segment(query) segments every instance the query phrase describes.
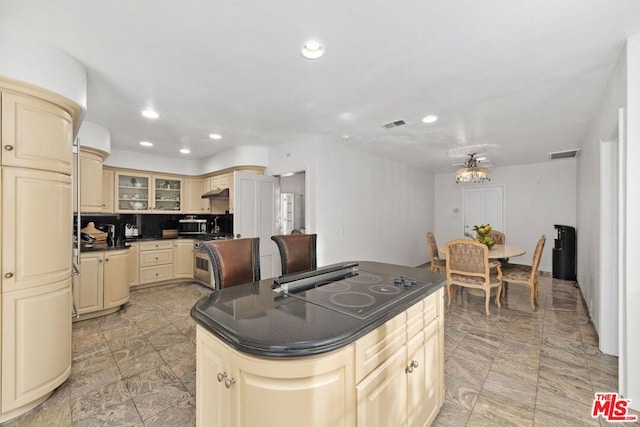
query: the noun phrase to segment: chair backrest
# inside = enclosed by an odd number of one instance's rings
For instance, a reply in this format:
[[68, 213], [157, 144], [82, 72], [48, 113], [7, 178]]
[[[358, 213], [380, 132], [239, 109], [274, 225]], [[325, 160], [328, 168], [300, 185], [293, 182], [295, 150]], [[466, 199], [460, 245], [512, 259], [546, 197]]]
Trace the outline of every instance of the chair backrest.
[[220, 240], [216, 240], [203, 242], [203, 245], [207, 252], [211, 260], [215, 282], [216, 289], [226, 288], [246, 283], [254, 282], [260, 280], [260, 269], [259, 238], [242, 238], [244, 239]]
[[317, 234], [293, 234], [289, 235], [278, 235], [270, 237], [276, 244], [280, 253], [282, 271], [282, 275], [312, 270], [317, 267], [317, 257], [316, 248]]
[[504, 245], [506, 244], [506, 238], [505, 234], [499, 231], [495, 230], [491, 229], [493, 230], [490, 230], [489, 235], [494, 242], [495, 244]]
[[439, 256], [439, 254], [438, 249], [435, 238], [432, 232], [427, 232], [427, 241], [430, 253], [430, 260], [432, 264], [434, 260], [441, 258]]
[[531, 280], [534, 279], [540, 264], [542, 254], [546, 240], [545, 235], [542, 235], [538, 241], [536, 247], [533, 258], [531, 272]]
[[446, 254], [446, 270], [447, 278], [450, 279], [452, 274], [454, 274], [477, 277], [484, 277], [488, 284], [490, 271], [488, 260], [488, 249], [486, 245], [470, 239], [457, 239], [447, 243], [445, 248]]

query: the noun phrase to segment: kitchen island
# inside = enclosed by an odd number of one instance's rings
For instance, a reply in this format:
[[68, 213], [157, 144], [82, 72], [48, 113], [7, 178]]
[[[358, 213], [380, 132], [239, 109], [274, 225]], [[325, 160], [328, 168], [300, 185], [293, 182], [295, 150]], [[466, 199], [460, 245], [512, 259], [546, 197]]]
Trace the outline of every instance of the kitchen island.
[[[201, 426], [360, 426], [429, 425], [438, 413], [443, 397], [443, 278], [428, 270], [371, 262], [358, 262], [352, 273], [340, 278], [323, 281], [321, 286], [302, 275], [290, 283], [277, 284], [271, 279], [216, 291], [196, 303], [190, 313], [197, 323], [197, 424]], [[311, 281], [311, 285], [294, 291], [292, 285]], [[335, 266], [318, 269], [324, 271]]]

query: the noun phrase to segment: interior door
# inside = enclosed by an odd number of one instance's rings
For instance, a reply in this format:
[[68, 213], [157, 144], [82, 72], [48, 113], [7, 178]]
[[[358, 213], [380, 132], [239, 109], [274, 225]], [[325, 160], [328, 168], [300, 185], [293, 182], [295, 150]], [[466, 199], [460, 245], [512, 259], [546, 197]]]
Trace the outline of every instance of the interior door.
[[495, 187], [465, 188], [463, 191], [464, 203], [464, 234], [475, 238], [475, 233], [473, 230], [473, 225], [490, 224], [493, 229], [505, 232], [503, 197], [503, 186], [493, 186]]
[[276, 245], [270, 239], [272, 235], [278, 234], [277, 229], [278, 216], [277, 211], [279, 196], [279, 179], [275, 177], [236, 171], [234, 175], [234, 235], [241, 238], [260, 237], [260, 258], [261, 278], [277, 277], [280, 273], [279, 256]]

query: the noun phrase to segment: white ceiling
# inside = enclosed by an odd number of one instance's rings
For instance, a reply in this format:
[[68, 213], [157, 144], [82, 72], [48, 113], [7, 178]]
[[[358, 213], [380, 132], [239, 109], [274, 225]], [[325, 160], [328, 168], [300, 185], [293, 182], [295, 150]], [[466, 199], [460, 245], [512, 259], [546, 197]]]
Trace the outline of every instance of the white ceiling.
[[[111, 130], [112, 148], [183, 158], [177, 150], [187, 145], [192, 151], [186, 158], [203, 158], [239, 145], [267, 146], [313, 138], [336, 141], [433, 172], [450, 172], [460, 160], [447, 158], [447, 151], [464, 145], [493, 144], [500, 146], [487, 155], [495, 166], [547, 161], [547, 152], [579, 148], [628, 36], [640, 33], [640, 0], [409, 0], [393, 2], [378, 0], [325, 0], [314, 2], [299, 0], [173, 0], [1, 0], [0, 25], [34, 34], [76, 57], [88, 70], [88, 110], [85, 118]], [[305, 39], [318, 38], [326, 45], [327, 54], [320, 60], [308, 61], [299, 54]], [[148, 105], [158, 110], [161, 119], [153, 121], [141, 116], [140, 111]], [[420, 121], [427, 114], [437, 114], [440, 120], [428, 126]], [[402, 119], [408, 124], [388, 130], [382, 124]], [[219, 142], [207, 138], [212, 131], [224, 135]], [[142, 139], [156, 144], [150, 149], [139, 146]]]

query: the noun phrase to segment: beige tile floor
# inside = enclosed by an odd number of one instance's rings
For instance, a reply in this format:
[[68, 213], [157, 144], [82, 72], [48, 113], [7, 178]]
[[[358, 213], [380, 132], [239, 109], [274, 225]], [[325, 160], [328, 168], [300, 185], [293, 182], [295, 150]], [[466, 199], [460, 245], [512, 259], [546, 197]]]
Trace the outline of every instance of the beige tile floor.
[[[526, 288], [512, 285], [501, 309], [491, 305], [491, 317], [484, 316], [484, 299], [459, 291], [445, 317], [445, 401], [434, 426], [586, 426], [600, 424], [589, 417], [594, 391], [614, 391], [617, 387], [617, 358], [601, 354], [597, 348], [597, 339], [579, 292], [572, 283], [543, 277], [540, 282], [539, 309], [532, 313]], [[195, 324], [189, 316], [190, 307], [209, 290], [196, 284], [177, 284], [134, 291], [124, 309], [112, 315], [75, 323], [73, 330], [73, 360], [71, 377], [44, 404], [4, 426], [195, 426]]]

